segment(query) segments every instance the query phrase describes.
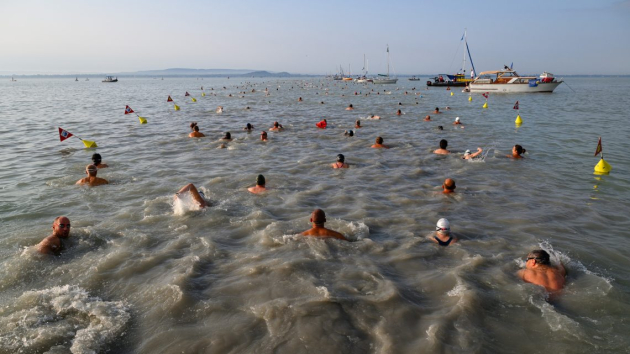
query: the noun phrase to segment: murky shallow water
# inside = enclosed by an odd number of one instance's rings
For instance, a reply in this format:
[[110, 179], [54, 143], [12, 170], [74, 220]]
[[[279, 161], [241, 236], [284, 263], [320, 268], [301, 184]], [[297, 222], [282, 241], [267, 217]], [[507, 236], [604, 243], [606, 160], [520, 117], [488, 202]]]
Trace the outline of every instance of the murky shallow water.
[[[483, 98], [437, 89], [425, 90], [421, 83], [401, 80], [397, 86], [363, 86], [310, 78], [302, 80], [261, 80], [209, 79], [123, 79], [117, 84], [40, 79], [1, 82], [0, 179], [1, 256], [0, 299], [0, 353], [198, 353], [302, 352], [385, 353], [439, 352], [443, 353], [532, 352], [627, 352], [629, 303], [628, 162], [628, 78], [570, 78], [569, 83], [552, 94], [490, 96], [488, 109], [482, 110]], [[570, 270], [565, 292], [557, 302], [548, 304], [540, 288], [521, 282], [515, 275], [528, 251], [539, 246], [554, 252]], [[92, 189], [74, 185], [95, 150], [86, 150], [75, 138], [59, 143], [58, 125], [83, 138], [96, 141], [109, 168], [98, 173], [112, 184]], [[66, 214], [74, 225], [66, 251], [60, 257], [41, 257], [30, 249], [49, 233], [53, 218]], [[304, 238], [296, 235], [309, 227], [309, 214], [316, 206], [327, 211], [328, 226], [343, 233], [355, 242]], [[206, 211], [183, 211], [173, 204], [173, 193], [190, 181], [203, 190], [212, 204]], [[440, 217], [448, 218], [461, 243], [442, 249], [427, 239]], [[596, 178], [592, 174], [597, 136], [602, 136], [606, 159], [613, 167], [613, 174]], [[461, 152], [480, 146], [489, 152], [484, 161], [461, 161]], [[246, 192], [258, 174], [265, 174], [269, 191], [259, 196]], [[269, 134], [270, 142], [259, 142], [259, 132], [278, 120], [287, 130]], [[458, 193], [450, 197], [438, 192], [445, 177], [456, 179]], [[503, 158], [515, 143], [529, 150], [524, 161]], [[431, 152], [444, 137], [456, 154], [436, 157]], [[187, 139], [190, 121], [197, 121], [206, 139]], [[329, 166], [341, 152], [352, 167], [336, 171]], [[150, 121], [140, 126], [137, 117], [122, 114], [127, 104]], [[363, 126], [352, 139], [342, 135], [358, 118]], [[368, 148], [379, 134], [392, 149], [380, 150]], [[217, 149], [226, 130], [236, 139], [225, 149]], [[519, 100], [524, 124], [515, 128], [515, 100]], [[182, 108], [176, 113], [165, 99], [170, 94]], [[318, 131], [313, 125], [324, 117], [330, 128]], [[257, 128], [252, 134], [240, 130], [249, 122]], [[430, 113], [437, 105], [445, 112], [437, 117]], [[458, 115], [466, 128], [451, 125]], [[183, 95], [187, 90], [198, 100], [195, 104]], [[381, 120], [364, 119], [370, 114], [381, 115]], [[226, 108], [223, 114], [214, 113], [219, 104]], [[421, 121], [429, 113], [434, 122]]]

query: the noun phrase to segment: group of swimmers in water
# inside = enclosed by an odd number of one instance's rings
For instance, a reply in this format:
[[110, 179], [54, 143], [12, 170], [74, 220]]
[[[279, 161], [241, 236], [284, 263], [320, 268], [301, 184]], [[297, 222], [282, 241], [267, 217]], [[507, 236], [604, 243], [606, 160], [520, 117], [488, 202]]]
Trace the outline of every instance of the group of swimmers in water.
[[[517, 273], [524, 281], [542, 286], [550, 293], [556, 293], [563, 288], [566, 271], [562, 264], [555, 266], [551, 266], [549, 254], [543, 250], [534, 250], [527, 255], [526, 268]], [[55, 219], [53, 223], [53, 233], [40, 242], [37, 247], [40, 253], [51, 254], [58, 254], [63, 248], [63, 239], [69, 238], [70, 226], [70, 220], [63, 215]], [[300, 235], [327, 238], [333, 238], [348, 241], [346, 237], [339, 232], [325, 228], [326, 216], [324, 211], [316, 208], [311, 214], [310, 220], [312, 227]], [[97, 177], [98, 170], [109, 166], [103, 163], [100, 154], [93, 154], [92, 159], [92, 164], [87, 165], [85, 171], [87, 177], [81, 179], [75, 184], [93, 186], [108, 184], [107, 180]], [[437, 222], [435, 234], [430, 240], [441, 246], [447, 247], [457, 242], [458, 238], [451, 233], [449, 220], [442, 218]], [[200, 208], [205, 208], [209, 205], [202, 191], [198, 190], [193, 184], [189, 183], [178, 191], [174, 197], [175, 201], [184, 194], [188, 194]], [[266, 181], [264, 175], [257, 175], [255, 186], [247, 188], [250, 193], [259, 194], [266, 191]], [[456, 188], [455, 180], [446, 177], [442, 185], [442, 193], [447, 194], [454, 193]], [[330, 165], [333, 169], [348, 168], [344, 154], [338, 154], [335, 162]], [[439, 148], [432, 153], [443, 155], [452, 153], [447, 148], [448, 142], [443, 138], [439, 143]], [[199, 138], [206, 136], [199, 131], [199, 125], [193, 121], [190, 125], [191, 132], [189, 138]], [[510, 157], [516, 159], [523, 158], [522, 154], [527, 151], [520, 145], [514, 145]], [[461, 159], [474, 159], [484, 151], [479, 147], [475, 153], [467, 149]], [[371, 148], [389, 148], [384, 142], [383, 138], [378, 136]], [[281, 131], [285, 128], [277, 121], [267, 130], [272, 131]], [[233, 141], [230, 132], [225, 132], [221, 140], [225, 142]], [[326, 129], [328, 122], [324, 119], [316, 124], [317, 128]], [[250, 132], [256, 128], [248, 122], [243, 130]], [[261, 141], [268, 141], [267, 131], [261, 131]], [[346, 130], [343, 135], [353, 137], [355, 132]], [[362, 128], [360, 120], [356, 120], [354, 128], [358, 129]], [[458, 116], [452, 124], [456, 125], [462, 125]], [[350, 104], [345, 110], [354, 110], [354, 105]], [[440, 114], [439, 108], [435, 107], [434, 114]], [[219, 106], [216, 112], [223, 112], [223, 107]], [[430, 116], [426, 115], [424, 121], [430, 121]], [[371, 119], [380, 119], [380, 117], [372, 115]], [[221, 144], [220, 148], [225, 148], [226, 144]]]

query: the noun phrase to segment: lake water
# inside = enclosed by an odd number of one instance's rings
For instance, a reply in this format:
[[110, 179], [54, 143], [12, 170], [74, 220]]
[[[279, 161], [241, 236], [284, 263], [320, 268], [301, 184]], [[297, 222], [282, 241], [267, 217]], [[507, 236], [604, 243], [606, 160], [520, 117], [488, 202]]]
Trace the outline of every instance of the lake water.
[[[319, 79], [156, 79], [122, 78], [115, 84], [67, 79], [22, 79], [0, 82], [0, 223], [0, 353], [523, 353], [628, 353], [630, 304], [630, 226], [629, 139], [630, 78], [570, 78], [552, 94], [490, 95], [488, 109], [482, 109], [484, 97], [438, 88], [425, 89], [424, 82], [399, 81], [397, 85], [364, 85]], [[529, 251], [543, 247], [564, 263], [569, 273], [563, 294], [550, 304], [542, 288], [522, 282], [516, 275]], [[61, 214], [69, 217], [73, 227], [65, 250], [59, 257], [38, 255], [32, 248], [50, 232], [53, 219]], [[326, 210], [328, 227], [344, 233], [352, 242], [298, 236], [309, 227], [310, 212], [317, 207]], [[187, 210], [173, 200], [173, 194], [190, 181], [203, 191], [212, 205], [204, 211]], [[110, 167], [98, 172], [112, 184], [93, 188], [74, 185], [96, 151]], [[442, 248], [429, 240], [438, 218], [447, 217], [460, 243]], [[604, 156], [613, 168], [611, 175], [593, 176], [594, 153], [599, 135], [603, 140]], [[98, 149], [86, 149], [76, 137], [60, 143], [57, 126], [98, 144]], [[266, 176], [268, 192], [256, 196], [247, 192], [258, 174]], [[462, 151], [481, 147], [488, 153], [482, 161], [461, 160]], [[276, 120], [287, 128], [261, 143], [258, 136]], [[457, 194], [443, 195], [439, 187], [447, 176], [456, 180]], [[528, 149], [523, 161], [505, 158], [515, 143]], [[432, 154], [440, 139], [447, 139], [453, 154], [444, 157]], [[206, 138], [188, 139], [191, 121], [197, 121]], [[351, 168], [342, 170], [329, 167], [342, 152]], [[350, 139], [342, 134], [359, 118], [364, 126]], [[524, 124], [516, 128], [513, 104], [518, 99]], [[136, 115], [123, 115], [126, 104], [149, 121], [141, 126]], [[219, 140], [227, 130], [236, 139], [221, 150]], [[379, 135], [391, 149], [369, 149]], [[178, 112], [166, 101], [168, 94], [182, 107]], [[327, 130], [314, 128], [323, 117], [329, 122]], [[241, 129], [249, 122], [257, 128], [250, 134]], [[464, 128], [451, 125], [460, 116]], [[444, 112], [438, 116], [430, 112], [437, 106]], [[221, 115], [214, 112], [219, 104], [226, 109]], [[381, 120], [365, 119], [371, 114], [381, 115]], [[197, 101], [183, 97], [187, 90]], [[433, 122], [421, 120], [430, 113]]]

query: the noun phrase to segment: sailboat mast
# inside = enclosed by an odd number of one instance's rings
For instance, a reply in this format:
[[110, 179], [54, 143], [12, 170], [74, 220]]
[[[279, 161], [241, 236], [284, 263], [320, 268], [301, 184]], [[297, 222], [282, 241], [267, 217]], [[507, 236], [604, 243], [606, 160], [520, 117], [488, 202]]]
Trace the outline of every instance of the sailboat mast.
[[389, 47], [387, 44], [387, 76], [389, 79]]
[[[465, 50], [463, 52], [463, 59], [462, 70], [465, 78], [466, 71], [465, 69], [466, 61], [466, 56], [467, 54]], [[467, 29], [465, 29], [464, 38], [465, 45], [467, 45]]]

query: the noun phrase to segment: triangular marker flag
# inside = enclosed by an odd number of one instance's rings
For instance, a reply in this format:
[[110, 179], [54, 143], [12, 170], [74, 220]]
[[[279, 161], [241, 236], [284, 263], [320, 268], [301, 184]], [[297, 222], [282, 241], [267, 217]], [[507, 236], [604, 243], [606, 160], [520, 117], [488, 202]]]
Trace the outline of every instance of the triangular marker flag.
[[593, 155], [596, 156], [600, 153], [602, 152], [602, 148], [601, 137], [599, 137], [599, 139], [595, 154]]
[[126, 104], [125, 113], [123, 114], [127, 114], [134, 113], [134, 111], [127, 105]]
[[169, 95], [167, 99], [167, 102], [173, 102], [173, 101], [170, 95]]
[[64, 141], [64, 140], [69, 138], [73, 136], [73, 134], [59, 127], [59, 131], [60, 141]]
[[514, 105], [513, 109], [518, 110], [519, 110], [519, 101], [516, 101], [515, 105]]
[[486, 93], [482, 93], [482, 96], [487, 99], [488, 97], [488, 92], [484, 92]]
[[186, 96], [190, 96], [190, 95], [186, 90], [185, 95]]

